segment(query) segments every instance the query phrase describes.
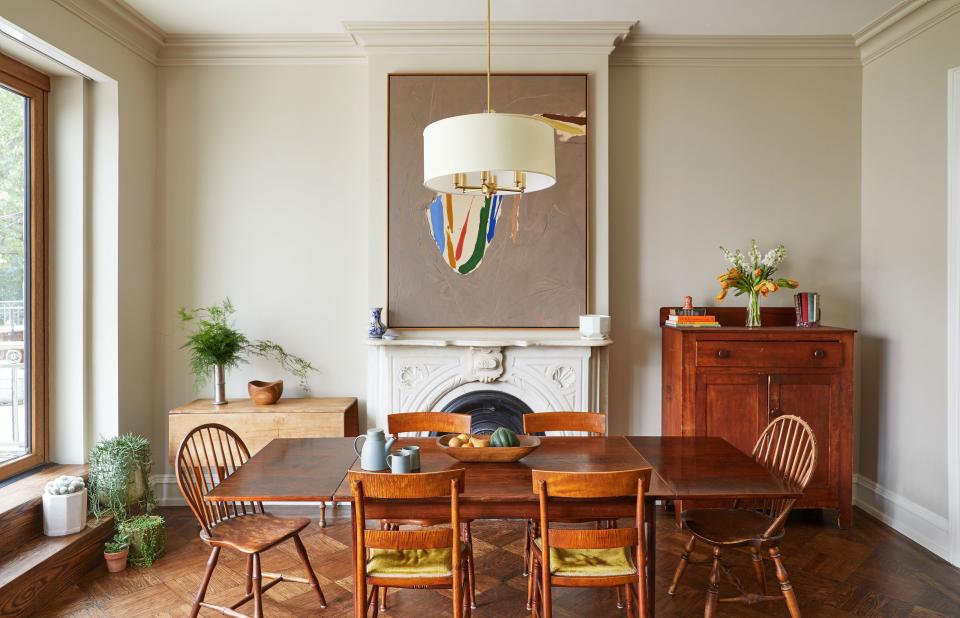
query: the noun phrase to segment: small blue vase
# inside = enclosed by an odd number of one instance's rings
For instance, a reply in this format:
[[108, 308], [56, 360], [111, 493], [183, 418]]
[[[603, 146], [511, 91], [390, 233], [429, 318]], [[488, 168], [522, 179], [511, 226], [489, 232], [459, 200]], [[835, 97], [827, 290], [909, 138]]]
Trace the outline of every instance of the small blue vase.
[[382, 307], [370, 308], [370, 313], [368, 329], [368, 338], [381, 339], [386, 330], [386, 326], [381, 321]]

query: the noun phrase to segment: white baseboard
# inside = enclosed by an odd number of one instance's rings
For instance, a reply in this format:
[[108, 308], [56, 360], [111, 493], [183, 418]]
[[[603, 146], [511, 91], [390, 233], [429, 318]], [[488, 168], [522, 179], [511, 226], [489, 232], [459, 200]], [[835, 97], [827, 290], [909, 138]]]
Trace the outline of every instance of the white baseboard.
[[947, 518], [937, 514], [899, 494], [857, 473], [854, 477], [854, 504], [875, 518], [949, 562], [950, 558], [950, 548], [949, 527]]

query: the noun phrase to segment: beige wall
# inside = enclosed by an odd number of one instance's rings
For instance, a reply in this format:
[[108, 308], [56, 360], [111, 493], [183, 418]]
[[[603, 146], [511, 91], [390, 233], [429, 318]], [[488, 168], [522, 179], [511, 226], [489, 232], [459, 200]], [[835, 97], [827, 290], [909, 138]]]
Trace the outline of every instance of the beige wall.
[[[365, 383], [365, 349], [361, 342], [366, 328], [367, 244], [366, 74], [363, 65], [338, 66], [237, 66], [160, 68], [160, 249], [162, 266], [157, 284], [162, 291], [158, 319], [161, 391], [153, 411], [155, 440], [166, 449], [166, 410], [197, 397], [188, 370], [183, 333], [176, 318], [177, 307], [215, 304], [228, 296], [237, 307], [236, 325], [252, 338], [269, 338], [311, 361], [320, 370], [309, 378], [314, 395], [362, 396]], [[247, 380], [285, 378], [285, 396], [298, 394], [296, 379], [267, 362], [256, 362], [229, 373], [227, 396], [246, 397]], [[210, 397], [209, 387], [198, 395]]]
[[960, 16], [956, 14], [863, 67], [862, 232], [861, 325], [862, 369], [860, 474], [938, 516], [947, 517], [946, 287], [947, 273], [947, 70], [960, 65]]
[[[718, 289], [714, 277], [726, 267], [717, 245], [747, 249], [753, 237], [766, 249], [782, 241], [790, 252], [781, 272], [800, 281], [802, 290], [817, 291], [822, 295], [824, 323], [856, 328], [859, 314], [860, 218], [859, 206], [860, 74], [859, 67], [631, 66], [611, 69], [611, 197], [610, 280], [614, 346], [611, 350], [611, 431], [658, 435], [660, 428], [660, 336], [657, 320], [659, 306], [679, 304], [687, 293], [699, 304], [712, 305]], [[785, 290], [765, 301], [770, 305], [792, 305], [792, 292]], [[743, 298], [727, 297], [726, 306], [746, 306]]]

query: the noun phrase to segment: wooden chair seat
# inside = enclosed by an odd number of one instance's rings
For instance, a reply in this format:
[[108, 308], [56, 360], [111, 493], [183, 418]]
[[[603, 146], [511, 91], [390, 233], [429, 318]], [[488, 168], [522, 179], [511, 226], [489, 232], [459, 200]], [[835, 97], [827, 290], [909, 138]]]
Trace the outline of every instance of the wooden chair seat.
[[[366, 564], [367, 575], [371, 578], [382, 578], [399, 577], [403, 578], [426, 577], [452, 577], [452, 548], [447, 548], [393, 550], [389, 549], [372, 549]], [[461, 542], [462, 565], [466, 568], [466, 555], [471, 549], [467, 543]]]
[[733, 547], [749, 545], [757, 547], [766, 547], [777, 544], [784, 536], [784, 528], [766, 538], [762, 537], [774, 522], [774, 518], [757, 511], [740, 509], [705, 508], [703, 509], [689, 509], [683, 512], [681, 517], [685, 528], [698, 539], [711, 545]]
[[[622, 547], [598, 549], [573, 549], [550, 547], [550, 575], [561, 577], [602, 577], [635, 576], [637, 572], [635, 561], [629, 547]], [[534, 552], [537, 560], [542, 563], [542, 541], [539, 537], [534, 540]]]
[[247, 554], [262, 552], [294, 536], [309, 526], [310, 520], [306, 517], [279, 517], [266, 513], [256, 513], [225, 520], [211, 528], [209, 534], [204, 531], [200, 533], [201, 540], [214, 547], [228, 547]]

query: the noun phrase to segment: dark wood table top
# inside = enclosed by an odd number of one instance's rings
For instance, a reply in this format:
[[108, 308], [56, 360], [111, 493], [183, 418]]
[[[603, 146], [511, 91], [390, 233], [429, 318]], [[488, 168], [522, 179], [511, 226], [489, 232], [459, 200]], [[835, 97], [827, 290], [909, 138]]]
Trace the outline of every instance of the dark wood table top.
[[[442, 452], [433, 438], [400, 438], [392, 448], [415, 443], [421, 447], [421, 471], [430, 472], [460, 468], [466, 469], [465, 484], [461, 502], [536, 502], [538, 497], [533, 493], [531, 471], [537, 469], [568, 471], [609, 471], [651, 467], [648, 461], [622, 437], [541, 437], [541, 446], [517, 463], [468, 463], [455, 460]], [[651, 494], [666, 495], [671, 492], [670, 486], [654, 473], [651, 482]], [[334, 495], [336, 500], [348, 501], [353, 498], [348, 484], [345, 479]], [[359, 462], [354, 462], [352, 469], [360, 470]]]
[[252, 501], [308, 502], [330, 500], [346, 473], [358, 458], [354, 449], [354, 437], [346, 438], [320, 438], [274, 439], [240, 468], [236, 473], [225, 480], [204, 498], [209, 501]]
[[[435, 471], [460, 467], [467, 469], [463, 502], [533, 503], [537, 500], [532, 490], [530, 470], [537, 469], [583, 471], [603, 471], [650, 467], [654, 469], [648, 496], [659, 499], [728, 499], [742, 496], [758, 498], [800, 497], [800, 490], [775, 478], [750, 458], [720, 438], [631, 436], [627, 437], [544, 437], [540, 448], [519, 462], [510, 464], [496, 463], [485, 464], [460, 462], [442, 453], [432, 438], [402, 438], [393, 445], [394, 450], [403, 444], [420, 444], [422, 471]], [[348, 468], [360, 469], [351, 438], [303, 438], [299, 439], [275, 439], [205, 498], [210, 501], [246, 501], [311, 502], [327, 500], [350, 501], [352, 497], [345, 479]]]
[[728, 499], [740, 497], [761, 498], [799, 498], [803, 492], [793, 484], [775, 477], [751, 458], [721, 438], [695, 437], [629, 436], [625, 439], [640, 452], [670, 486], [675, 499]]

